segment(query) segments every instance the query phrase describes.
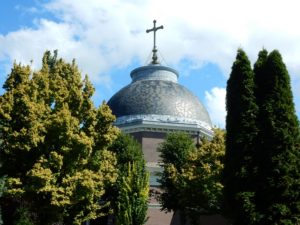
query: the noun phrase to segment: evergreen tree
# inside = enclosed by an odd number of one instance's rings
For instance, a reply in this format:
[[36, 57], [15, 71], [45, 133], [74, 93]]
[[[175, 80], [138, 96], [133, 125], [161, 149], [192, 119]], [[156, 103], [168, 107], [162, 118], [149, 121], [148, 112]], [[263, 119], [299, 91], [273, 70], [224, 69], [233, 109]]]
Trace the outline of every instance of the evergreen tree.
[[[1, 199], [4, 189], [4, 179], [2, 176], [0, 179], [0, 199]], [[0, 206], [0, 225], [4, 224], [3, 223], [2, 216], [1, 204]]]
[[145, 162], [141, 146], [135, 139], [127, 134], [120, 133], [118, 137], [109, 148], [112, 152], [116, 153], [117, 158], [118, 178], [115, 186], [111, 189], [109, 198], [110, 196], [113, 201], [112, 205], [117, 224], [128, 225], [143, 225], [147, 220], [148, 199], [149, 187], [149, 175], [145, 167]]
[[[255, 94], [257, 105], [260, 106], [263, 97], [262, 97], [264, 90], [261, 88], [257, 88], [263, 86], [265, 82], [266, 83], [265, 79], [269, 79], [264, 75], [266, 72], [266, 62], [268, 57], [268, 53], [266, 49], [264, 49], [259, 52], [257, 61], [255, 62], [254, 67], [255, 85]], [[258, 118], [258, 123], [260, 123], [260, 118]]]
[[289, 75], [279, 52], [276, 50], [269, 54], [266, 60], [266, 52], [262, 51], [255, 66], [257, 86], [257, 96], [260, 110], [258, 119], [259, 133], [257, 143], [259, 150], [256, 157], [258, 166], [257, 177], [257, 182], [256, 205], [261, 218], [257, 224], [270, 225], [288, 224], [292, 225], [300, 223], [300, 138], [299, 123], [296, 116], [291, 89]]
[[[5, 92], [0, 98], [0, 132], [1, 136], [0, 155], [2, 166], [0, 170], [0, 177], [5, 176], [5, 190], [1, 199], [3, 214], [4, 224], [14, 224], [14, 218], [26, 216], [36, 224], [50, 224], [64, 221], [64, 224], [80, 224], [84, 221], [102, 216], [103, 210], [110, 203], [98, 204], [100, 200], [106, 191], [108, 184], [115, 182], [117, 178], [116, 161], [115, 155], [111, 152], [107, 151], [107, 147], [114, 141], [120, 131], [111, 124], [115, 119], [107, 105], [103, 103], [97, 110], [91, 100], [94, 90], [87, 77], [82, 81], [80, 73], [74, 61], [70, 64], [61, 59], [57, 59], [57, 51], [52, 57], [50, 52], [45, 52], [43, 59], [42, 68], [38, 71], [32, 72], [29, 66], [23, 66], [19, 64], [15, 64], [4, 85]], [[26, 204], [26, 212], [21, 210]], [[18, 212], [24, 213], [17, 216]]]
[[233, 224], [247, 224], [251, 217], [255, 216], [253, 207], [254, 188], [255, 184], [253, 180], [255, 176], [255, 168], [253, 168], [253, 153], [255, 150], [255, 140], [257, 136], [256, 118], [258, 112], [258, 108], [256, 104], [254, 93], [254, 74], [247, 56], [242, 49], [238, 49], [236, 59], [233, 64], [231, 73], [227, 83], [226, 107], [227, 111], [226, 122], [226, 148], [224, 164], [223, 182], [224, 186], [224, 207], [225, 213], [233, 222]]

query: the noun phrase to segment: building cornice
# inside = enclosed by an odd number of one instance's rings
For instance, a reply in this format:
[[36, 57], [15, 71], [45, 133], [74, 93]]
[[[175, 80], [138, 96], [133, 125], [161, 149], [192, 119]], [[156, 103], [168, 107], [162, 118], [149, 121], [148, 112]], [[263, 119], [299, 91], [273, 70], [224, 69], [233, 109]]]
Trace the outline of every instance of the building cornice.
[[120, 129], [126, 133], [131, 133], [145, 131], [158, 132], [162, 132], [166, 133], [170, 132], [181, 131], [196, 135], [199, 131], [201, 135], [204, 135], [208, 137], [212, 137], [213, 135], [212, 127], [208, 124], [202, 121], [187, 118], [177, 117], [166, 115], [145, 114], [143, 115], [137, 115], [123, 116], [116, 119], [115, 125], [119, 127]]

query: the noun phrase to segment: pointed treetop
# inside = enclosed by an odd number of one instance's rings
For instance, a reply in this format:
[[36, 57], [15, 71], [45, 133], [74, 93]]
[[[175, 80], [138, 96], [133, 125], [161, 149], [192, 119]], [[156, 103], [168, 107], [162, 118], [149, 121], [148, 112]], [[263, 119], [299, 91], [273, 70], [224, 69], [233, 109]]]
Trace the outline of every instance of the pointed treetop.
[[156, 31], [160, 29], [163, 29], [163, 26], [156, 27], [156, 20], [154, 20], [153, 23], [154, 23], [154, 27], [152, 29], [148, 29], [147, 28], [146, 33], [152, 32], [153, 30], [154, 36], [154, 44], [152, 52], [153, 52], [152, 60], [151, 64], [159, 64], [157, 55], [156, 52], [157, 54], [156, 41]]

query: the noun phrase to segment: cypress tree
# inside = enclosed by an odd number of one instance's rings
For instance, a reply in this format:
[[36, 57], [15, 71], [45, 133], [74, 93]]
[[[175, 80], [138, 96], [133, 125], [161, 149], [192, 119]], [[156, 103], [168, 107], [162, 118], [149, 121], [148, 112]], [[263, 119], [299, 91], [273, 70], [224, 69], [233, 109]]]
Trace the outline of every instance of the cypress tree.
[[258, 108], [255, 101], [254, 90], [254, 74], [247, 56], [242, 49], [238, 49], [236, 59], [232, 67], [232, 71], [227, 82], [226, 109], [227, 109], [226, 126], [226, 147], [224, 165], [223, 181], [224, 187], [224, 213], [232, 220], [233, 224], [248, 224], [249, 219], [254, 216], [253, 195], [254, 197], [254, 184], [253, 180], [254, 176], [253, 163], [253, 156], [255, 139], [257, 135], [256, 118], [258, 112]]
[[275, 50], [266, 57], [266, 51], [260, 52], [259, 58], [255, 66], [256, 79], [257, 87], [256, 91], [257, 101], [259, 105], [259, 114], [258, 119], [259, 133], [257, 141], [257, 157], [256, 155], [258, 169], [257, 176], [256, 206], [260, 214], [260, 221], [256, 224], [292, 224], [299, 224], [300, 220], [300, 160], [299, 123], [295, 111], [288, 72], [279, 52]]
[[[266, 62], [268, 57], [268, 53], [266, 49], [264, 49], [259, 52], [257, 61], [255, 62], [254, 67], [255, 85], [255, 95], [258, 107], [262, 103], [260, 102], [262, 99], [261, 95], [263, 95], [264, 94], [261, 92], [265, 91], [261, 88], [257, 88], [262, 86], [266, 81], [263, 80], [265, 79], [269, 79], [265, 76], [264, 76], [266, 68]], [[258, 122], [260, 122], [259, 120]]]

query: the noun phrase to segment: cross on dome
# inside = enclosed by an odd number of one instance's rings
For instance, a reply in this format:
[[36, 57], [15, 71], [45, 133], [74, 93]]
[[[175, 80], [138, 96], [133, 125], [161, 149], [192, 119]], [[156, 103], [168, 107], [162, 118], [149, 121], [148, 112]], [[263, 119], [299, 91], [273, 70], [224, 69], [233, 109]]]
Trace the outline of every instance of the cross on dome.
[[153, 30], [154, 36], [154, 44], [152, 52], [153, 52], [152, 60], [151, 64], [159, 64], [157, 55], [156, 52], [157, 54], [156, 41], [156, 31], [160, 29], [163, 29], [163, 26], [156, 27], [156, 20], [153, 21], [154, 27], [152, 29], [148, 29], [147, 28], [146, 33], [152, 32]]

